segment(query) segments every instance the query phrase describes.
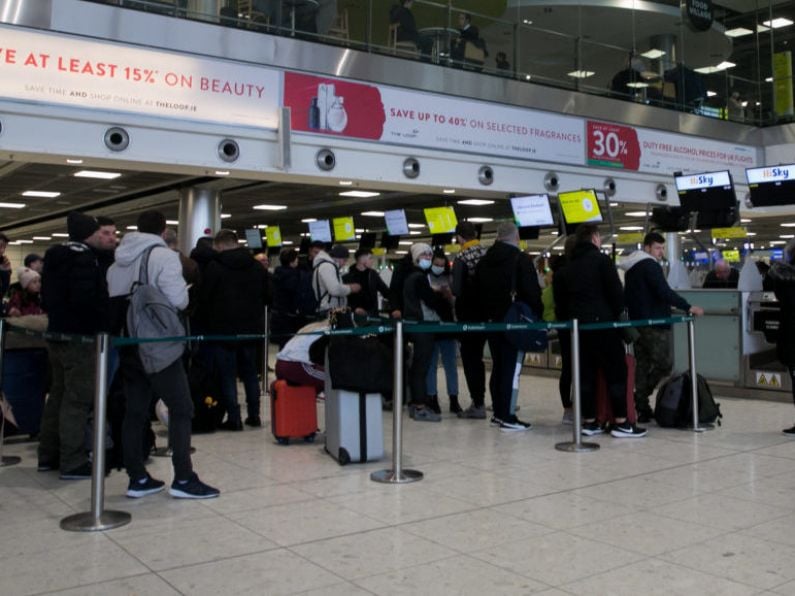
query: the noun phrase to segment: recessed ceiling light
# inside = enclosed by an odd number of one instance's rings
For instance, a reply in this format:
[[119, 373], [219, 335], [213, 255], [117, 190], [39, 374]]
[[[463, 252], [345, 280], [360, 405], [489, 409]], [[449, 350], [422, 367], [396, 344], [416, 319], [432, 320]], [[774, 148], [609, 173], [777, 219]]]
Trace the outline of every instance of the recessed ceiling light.
[[758, 234], [755, 232], [747, 232], [746, 235], [749, 236], [755, 236]]
[[52, 239], [52, 237], [50, 236], [33, 236], [33, 240], [48, 241]]
[[523, 19], [523, 24], [528, 25], [532, 25], [533, 22], [531, 20], [527, 19]]
[[467, 221], [474, 223], [483, 223], [492, 222], [494, 218], [484, 217], [471, 217], [466, 219], [469, 220]]
[[770, 83], [771, 83], [775, 80], [774, 79], [773, 77], [767, 77], [766, 79], [765, 77], [765, 82]]
[[409, 223], [408, 226], [410, 228], [422, 228], [426, 227], [425, 224], [419, 223]]
[[397, 244], [402, 245], [409, 246], [413, 244], [415, 244], [411, 241], [399, 241], [399, 243]]
[[619, 205], [619, 203], [615, 202], [610, 202], [609, 205], [611, 207], [618, 207]]
[[643, 82], [628, 82], [630, 83], [626, 83], [626, 86], [630, 88], [647, 88], [650, 86], [649, 83]]
[[179, 221], [177, 220], [166, 220], [166, 224], [169, 225], [179, 225]]
[[595, 71], [580, 70], [576, 70], [568, 73], [567, 74], [569, 77], [582, 79], [591, 77], [591, 76], [595, 75]]
[[740, 223], [751, 223], [752, 221], [751, 219], [747, 218], [741, 218]]
[[315, 222], [318, 220], [315, 218], [305, 218], [300, 220], [303, 223], [310, 223]]
[[772, 240], [768, 242], [771, 245], [782, 245], [788, 243], [784, 240]]
[[349, 186], [353, 185], [353, 181], [347, 180], [340, 180], [339, 183], [339, 185], [345, 186]]
[[0, 202], [0, 208], [19, 209], [23, 209], [26, 205], [27, 204], [18, 203], [4, 202]]
[[791, 234], [783, 234], [778, 236], [781, 238], [784, 239], [790, 239], [795, 238], [795, 235]]
[[408, 254], [408, 251], [397, 250], [396, 252], [395, 250], [395, 254], [401, 255], [405, 255]]
[[33, 244], [33, 240], [25, 240], [21, 239], [17, 241], [20, 244]]
[[788, 222], [780, 224], [783, 227], [795, 227], [795, 222]]
[[125, 229], [129, 230], [133, 230], [133, 231], [138, 229], [136, 225], [129, 225], [125, 227], [127, 228]]
[[625, 214], [626, 215], [632, 217], [644, 217], [648, 214], [647, 213], [646, 211], [630, 211]]
[[365, 233], [366, 230], [361, 228], [357, 228], [353, 231], [358, 234]]
[[781, 28], [793, 25], [793, 21], [786, 18], [781, 17], [766, 21], [763, 21], [763, 25], [775, 29]]
[[414, 230], [410, 230], [409, 233], [409, 235], [421, 235], [421, 232]]
[[358, 198], [370, 198], [375, 197], [380, 195], [382, 193], [376, 192], [364, 191], [354, 190], [337, 193], [341, 196], [344, 196]]
[[61, 195], [61, 192], [49, 191], [45, 191], [29, 190], [23, 192], [22, 196], [28, 197], [51, 198], [55, 198]]
[[457, 203], [463, 205], [478, 206], [482, 206], [494, 204], [495, 202], [494, 200], [476, 199], [465, 199], [457, 201]]
[[385, 216], [383, 211], [366, 211], [361, 213], [362, 216], [375, 217], [381, 217]]
[[232, 215], [227, 213], [222, 213], [220, 216], [221, 219], [228, 219], [232, 217]]
[[259, 210], [278, 211], [287, 209], [287, 206], [283, 205], [269, 204], [261, 204], [259, 205], [255, 205], [252, 209]]
[[228, 176], [230, 173], [230, 171], [226, 170], [216, 170], [215, 173], [215, 175], [220, 176]]
[[88, 170], [80, 170], [73, 175], [76, 177], [88, 178], [103, 179], [114, 179], [119, 177], [123, 174], [115, 172], [107, 172]]
[[667, 53], [658, 49], [651, 49], [641, 54], [640, 55], [649, 59], [657, 59], [663, 56]]
[[641, 226], [620, 226], [619, 229], [625, 231], [642, 231], [644, 228]]
[[445, 194], [455, 194], [456, 190], [454, 189], [443, 189], [442, 193], [443, 192]]
[[727, 36], [732, 38], [744, 36], [748, 35], [753, 34], [752, 30], [742, 27], [739, 27], [727, 30], [723, 33]]
[[693, 69], [697, 72], [704, 74], [710, 74], [723, 71], [732, 68], [736, 66], [736, 64], [728, 61], [724, 61], [715, 66], [709, 66]]
[[74, 165], [79, 165], [83, 163], [83, 160], [81, 159], [66, 159], [66, 163]]
[[709, 90], [708, 89], [706, 93], [707, 97], [713, 97], [718, 95], [717, 92]]
[[529, 74], [525, 75], [525, 80], [531, 80], [531, 76], [532, 75]]
[[293, 241], [289, 240], [283, 240], [282, 243], [284, 245], [293, 245], [294, 243]]
[[67, 238], [70, 236], [66, 233], [53, 233], [52, 236], [55, 237], [63, 238]]
[[238, 239], [238, 243], [241, 244], [247, 244], [247, 240], [245, 239]]
[[758, 33], [762, 33], [770, 30], [770, 28], [765, 26], [761, 24], [757, 24], [756, 29], [756, 30]]

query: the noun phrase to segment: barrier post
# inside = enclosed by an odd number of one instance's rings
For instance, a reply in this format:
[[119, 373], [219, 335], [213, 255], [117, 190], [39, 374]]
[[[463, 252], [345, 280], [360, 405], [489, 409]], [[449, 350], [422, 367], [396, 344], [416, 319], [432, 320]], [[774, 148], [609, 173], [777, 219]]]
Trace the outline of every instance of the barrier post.
[[573, 441], [557, 443], [555, 447], [557, 450], [569, 452], [586, 452], [595, 451], [600, 448], [598, 443], [582, 442], [581, 431], [581, 393], [580, 370], [579, 337], [579, 323], [578, 319], [573, 319], [571, 333], [571, 351], [572, 371], [574, 423], [573, 426]]
[[126, 512], [110, 510], [104, 511], [105, 453], [106, 419], [108, 362], [110, 349], [110, 335], [103, 332], [96, 337], [96, 365], [95, 386], [93, 452], [91, 486], [91, 511], [74, 514], [63, 518], [60, 523], [61, 529], [69, 531], [102, 531], [126, 525], [131, 521], [131, 515]]
[[370, 477], [375, 482], [395, 484], [403, 484], [418, 481], [423, 478], [423, 473], [416, 470], [402, 468], [402, 427], [404, 379], [403, 321], [396, 321], [394, 335], [394, 367], [393, 390], [393, 433], [392, 468], [373, 472]]
[[269, 308], [266, 304], [264, 308], [264, 323], [263, 358], [262, 388], [261, 393], [263, 398], [269, 398], [269, 383], [268, 385], [269, 375], [268, 369], [269, 363], [269, 339], [270, 331]]
[[689, 370], [691, 387], [690, 387], [692, 403], [692, 412], [693, 414], [691, 431], [695, 432], [704, 432], [707, 428], [700, 426], [699, 421], [698, 384], [696, 368], [695, 345], [695, 322], [692, 317], [687, 323], [688, 331]]
[[[7, 456], [3, 455], [4, 437], [4, 429], [6, 417], [5, 414], [1, 414], [3, 419], [0, 422], [0, 467], [4, 467], [16, 465], [21, 462], [21, 458], [17, 456]], [[2, 381], [3, 375], [3, 371], [6, 330], [6, 323], [5, 319], [0, 319], [0, 384]], [[5, 397], [2, 393], [0, 400], [5, 401]], [[6, 406], [9, 406], [6, 401]]]

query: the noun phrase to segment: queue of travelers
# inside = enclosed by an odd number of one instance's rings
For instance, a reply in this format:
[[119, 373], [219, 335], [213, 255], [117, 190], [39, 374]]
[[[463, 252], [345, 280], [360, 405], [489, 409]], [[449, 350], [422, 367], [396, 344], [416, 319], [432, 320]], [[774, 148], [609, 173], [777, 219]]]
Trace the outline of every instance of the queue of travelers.
[[[64, 481], [91, 477], [92, 471], [85, 436], [94, 397], [95, 365], [86, 345], [68, 341], [66, 335], [129, 334], [131, 296], [142, 281], [155, 287], [171, 310], [189, 313], [191, 331], [226, 336], [262, 333], [266, 305], [273, 307], [273, 341], [279, 345], [275, 370], [277, 378], [312, 387], [322, 396], [325, 378], [324, 363], [313, 346], [329, 326], [328, 313], [347, 307], [362, 321], [380, 316], [425, 322], [502, 322], [513, 300], [524, 302], [538, 321], [578, 319], [581, 323], [617, 321], [626, 310], [630, 319], [669, 318], [672, 307], [698, 317], [704, 310], [687, 302], [667, 285], [660, 264], [666, 239], [655, 231], [645, 235], [643, 247], [618, 264], [625, 272], [623, 288], [615, 264], [601, 250], [599, 227], [583, 223], [567, 240], [563, 256], [550, 260], [542, 275], [543, 291], [532, 258], [521, 250], [517, 226], [507, 222], [497, 225], [496, 240], [488, 249], [481, 244], [474, 224], [462, 221], [455, 230], [460, 250], [451, 264], [443, 252], [419, 241], [397, 265], [388, 285], [373, 267], [372, 250], [360, 247], [348, 272], [342, 273], [351, 255], [346, 247], [312, 243], [305, 263], [293, 248], [282, 248], [274, 275], [240, 243], [234, 230], [221, 230], [212, 238], [201, 238], [189, 257], [182, 255], [162, 213], [147, 210], [138, 217], [137, 231], [125, 234], [118, 244], [114, 222], [73, 211], [67, 216], [68, 242], [48, 248], [44, 256], [29, 254], [12, 285], [9, 259], [2, 255], [0, 280], [8, 280], [6, 311], [8, 317], [48, 314], [48, 331], [57, 334], [48, 340], [51, 383], [39, 435], [38, 470], [59, 472]], [[517, 417], [516, 385], [523, 355], [504, 332], [437, 334], [410, 332], [405, 335], [411, 345], [405, 400], [410, 417], [417, 422], [441, 422], [442, 411], [437, 388], [438, 357], [443, 363], [450, 412], [462, 419], [486, 420], [486, 371], [483, 351], [488, 343], [492, 365], [488, 384], [492, 413], [490, 423], [504, 432], [527, 431], [532, 424]], [[216, 498], [221, 491], [201, 481], [192, 466], [190, 446], [194, 405], [186, 367], [200, 355], [177, 353], [155, 371], [145, 364], [137, 345], [118, 348], [125, 409], [121, 435], [123, 463], [129, 477], [127, 497], [138, 498], [166, 490], [166, 483], [151, 476], [144, 465], [148, 456], [142, 441], [157, 398], [168, 408], [168, 430], [174, 475], [168, 492], [176, 498]], [[643, 438], [647, 431], [628, 420], [623, 338], [617, 329], [604, 329], [580, 334], [582, 433], [587, 436], [608, 432], [615, 438]], [[218, 428], [229, 431], [262, 426], [257, 341], [207, 341], [202, 356], [218, 376], [218, 400], [227, 417]], [[635, 343], [637, 370], [634, 392], [639, 423], [653, 419], [650, 397], [658, 383], [671, 372], [671, 325], [641, 327]], [[767, 279], [784, 307], [778, 355], [795, 379], [792, 314], [795, 310], [794, 243], [785, 249], [786, 262], [773, 265]], [[559, 388], [565, 425], [572, 423], [570, 333], [560, 329], [562, 368]], [[614, 419], [606, 428], [596, 421], [596, 384], [599, 371], [605, 379]], [[458, 386], [457, 359], [459, 349], [470, 403], [463, 407]], [[243, 382], [247, 410], [243, 421], [237, 395], [237, 379]], [[8, 244], [0, 235], [0, 250]], [[783, 432], [795, 436], [795, 426]]]

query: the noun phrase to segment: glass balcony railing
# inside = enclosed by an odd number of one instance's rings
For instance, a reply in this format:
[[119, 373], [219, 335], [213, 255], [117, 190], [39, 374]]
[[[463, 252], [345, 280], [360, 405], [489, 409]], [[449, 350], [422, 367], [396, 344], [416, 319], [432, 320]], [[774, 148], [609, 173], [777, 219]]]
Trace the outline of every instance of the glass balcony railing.
[[686, 16], [677, 2], [595, 1], [543, 3], [527, 0], [452, 0], [444, 1], [414, 0], [405, 7], [397, 0], [150, 0], [104, 0], [110, 4], [182, 18], [199, 20], [275, 35], [292, 36], [313, 42], [337, 45], [501, 77], [684, 111], [710, 117], [764, 126], [793, 120], [791, 48], [795, 43], [795, 3], [772, 0], [750, 0], [742, 5], [753, 9], [741, 13], [731, 8], [738, 3], [713, 2], [712, 22], [698, 30], [698, 22]]

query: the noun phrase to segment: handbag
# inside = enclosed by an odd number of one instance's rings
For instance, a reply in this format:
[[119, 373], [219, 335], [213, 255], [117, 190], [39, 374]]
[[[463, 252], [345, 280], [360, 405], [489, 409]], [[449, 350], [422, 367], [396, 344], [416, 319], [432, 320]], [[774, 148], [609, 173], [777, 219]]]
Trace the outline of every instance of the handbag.
[[341, 335], [329, 337], [328, 356], [328, 372], [332, 388], [362, 393], [388, 393], [392, 391], [394, 372], [392, 350], [377, 336], [355, 336]]
[[[547, 348], [548, 338], [546, 329], [523, 329], [513, 330], [509, 329], [504, 333], [508, 341], [521, 352], [544, 352]], [[539, 321], [528, 305], [517, 298], [516, 285], [516, 273], [520, 253], [515, 262], [512, 275], [511, 286], [511, 303], [502, 321], [509, 325], [523, 323], [535, 323]]]

